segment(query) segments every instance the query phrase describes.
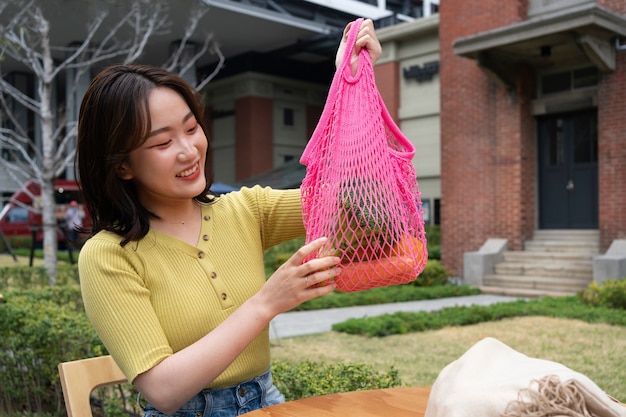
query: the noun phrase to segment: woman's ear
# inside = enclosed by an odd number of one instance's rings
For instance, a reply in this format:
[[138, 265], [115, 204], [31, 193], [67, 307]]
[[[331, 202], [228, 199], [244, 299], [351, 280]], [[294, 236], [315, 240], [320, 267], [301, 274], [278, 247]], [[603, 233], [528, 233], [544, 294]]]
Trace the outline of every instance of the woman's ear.
[[117, 174], [121, 179], [125, 180], [129, 180], [133, 178], [132, 172], [129, 168], [126, 163], [124, 163], [117, 167]]

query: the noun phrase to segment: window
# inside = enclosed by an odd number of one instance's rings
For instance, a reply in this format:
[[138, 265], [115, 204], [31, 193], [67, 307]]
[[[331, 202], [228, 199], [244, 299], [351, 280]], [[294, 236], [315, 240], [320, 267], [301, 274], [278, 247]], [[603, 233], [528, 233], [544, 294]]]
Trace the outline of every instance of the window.
[[563, 164], [565, 158], [564, 157], [565, 152], [564, 147], [563, 120], [562, 118], [558, 118], [546, 123], [546, 128], [548, 139], [547, 166], [559, 166]]
[[28, 210], [24, 208], [20, 207], [12, 207], [7, 214], [7, 223], [26, 223], [28, 220]]
[[434, 220], [433, 224], [438, 225], [440, 225], [440, 199], [434, 199], [434, 213], [433, 220]]
[[554, 73], [546, 74], [541, 77], [541, 84], [540, 91], [541, 95], [547, 95], [557, 93], [566, 92], [583, 88], [597, 86], [599, 79], [599, 74], [596, 67], [587, 67], [578, 69]]
[[422, 198], [422, 208], [424, 224], [427, 226], [430, 225], [440, 225], [440, 199], [436, 198], [432, 199], [428, 199]]
[[283, 111], [283, 125], [286, 126], [294, 126], [295, 122], [294, 109], [292, 108], [284, 108]]
[[566, 91], [569, 91], [571, 88], [570, 72], [564, 72], [562, 73], [557, 73], [546, 75], [542, 77], [542, 93], [543, 95]]
[[573, 71], [572, 84], [573, 82], [573, 89], [578, 89], [597, 85], [599, 80], [599, 76], [597, 68], [593, 67], [579, 69]]
[[583, 163], [598, 163], [598, 143], [597, 118], [581, 116], [573, 119], [573, 136], [574, 158], [574, 162], [578, 164]]
[[430, 200], [428, 199], [423, 199], [422, 202], [422, 208], [424, 224], [428, 226], [431, 222]]

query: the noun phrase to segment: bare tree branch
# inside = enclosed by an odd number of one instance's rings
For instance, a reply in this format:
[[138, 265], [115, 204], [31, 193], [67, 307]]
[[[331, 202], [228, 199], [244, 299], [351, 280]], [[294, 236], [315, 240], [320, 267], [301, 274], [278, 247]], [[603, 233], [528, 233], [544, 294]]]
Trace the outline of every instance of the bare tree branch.
[[[167, 33], [170, 28], [168, 0], [132, 0], [122, 1], [95, 0], [93, 12], [80, 36], [82, 40], [74, 45], [54, 45], [51, 36], [54, 30], [43, 6], [62, 4], [63, 0], [30, 0], [25, 3], [21, 0], [0, 0], [0, 14], [2, 18], [0, 25], [0, 67], [6, 60], [23, 65], [34, 75], [36, 92], [33, 97], [8, 81], [2, 73], [0, 85], [0, 147], [3, 151], [0, 163], [9, 178], [21, 184], [34, 179], [41, 187], [41, 210], [44, 233], [44, 262], [53, 283], [56, 276], [57, 229], [54, 179], [66, 172], [73, 165], [77, 130], [75, 109], [88, 72], [103, 63], [121, 60], [126, 63], [137, 62], [153, 37]], [[181, 75], [193, 68], [198, 61], [208, 53], [216, 54], [220, 60], [213, 72], [198, 83], [197, 90], [203, 87], [221, 70], [225, 58], [210, 34], [197, 34], [202, 18], [208, 11], [208, 7], [198, 0], [197, 7], [192, 9], [179, 45], [167, 63], [173, 71], [176, 67]], [[201, 46], [191, 58], [183, 54], [186, 44], [201, 38]], [[65, 101], [57, 104], [53, 91], [60, 84], [66, 84]], [[37, 120], [36, 126], [25, 126], [24, 119], [32, 114]], [[65, 76], [62, 83], [57, 80]], [[39, 130], [33, 135], [34, 127]]]
[[[38, 113], [38, 107], [33, 107], [31, 105], [31, 99], [20, 91], [16, 89], [9, 83], [2, 79], [0, 81], [0, 92], [4, 92], [8, 94], [0, 94], [0, 108], [5, 118], [13, 125], [13, 129], [16, 130], [16, 133], [23, 137], [27, 137], [28, 135], [25, 129], [18, 120], [10, 105], [7, 101], [7, 98], [11, 98], [32, 111]], [[34, 102], [32, 105], [35, 106], [39, 103]]]
[[212, 72], [201, 81], [196, 87], [197, 90], [201, 90], [205, 86], [217, 75], [222, 68], [225, 62], [225, 58], [218, 46], [214, 44], [213, 51], [218, 55], [219, 59], [218, 63]]
[[[89, 24], [87, 34], [85, 38], [79, 46], [74, 49], [69, 47], [57, 48], [55, 49], [61, 49], [65, 52], [73, 52], [57, 65], [53, 75], [55, 77], [63, 70], [70, 68], [88, 68], [90, 64], [89, 61], [78, 60], [88, 49], [97, 31], [99, 30], [108, 14], [106, 11], [100, 11]], [[119, 24], [123, 24], [121, 21]]]
[[169, 71], [175, 71], [177, 67], [182, 67], [179, 72], [183, 74], [192, 68], [199, 58], [206, 52], [211, 41], [212, 36], [206, 36], [203, 46], [200, 51], [197, 51], [194, 56], [186, 62], [181, 62], [181, 58], [188, 58], [183, 55], [186, 49], [186, 46], [195, 32], [202, 17], [208, 12], [208, 8], [201, 8], [198, 6], [193, 8], [190, 12], [189, 24], [186, 29], [183, 38], [179, 41], [178, 46], [166, 64], [165, 68]]
[[[20, 164], [6, 160], [5, 158], [0, 159], [2, 162], [8, 169], [20, 174], [24, 178], [28, 179], [29, 178], [25, 175], [37, 177], [41, 177], [41, 172], [35, 159], [30, 155], [29, 150], [38, 154], [36, 149], [32, 145], [29, 138], [19, 135], [13, 130], [4, 128], [0, 128], [0, 144], [4, 150], [15, 151], [11, 154], [18, 155], [25, 162]], [[13, 158], [18, 160], [20, 158]], [[34, 175], [28, 175], [29, 173]]]

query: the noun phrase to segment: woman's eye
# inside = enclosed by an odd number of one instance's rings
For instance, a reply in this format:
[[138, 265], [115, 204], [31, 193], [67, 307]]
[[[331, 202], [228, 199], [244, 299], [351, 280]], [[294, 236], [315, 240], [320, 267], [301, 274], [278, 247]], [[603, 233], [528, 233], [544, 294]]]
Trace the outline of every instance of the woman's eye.
[[196, 123], [187, 130], [188, 133], [194, 133], [197, 129], [199, 125]]
[[158, 148], [156, 147], [165, 147], [171, 143], [171, 140], [166, 140], [168, 141], [164, 141], [156, 143], [150, 147]]

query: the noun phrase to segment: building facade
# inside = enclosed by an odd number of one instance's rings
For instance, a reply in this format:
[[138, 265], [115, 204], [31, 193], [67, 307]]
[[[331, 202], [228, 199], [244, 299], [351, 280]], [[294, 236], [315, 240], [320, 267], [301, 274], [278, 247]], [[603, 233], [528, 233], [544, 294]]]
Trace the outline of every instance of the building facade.
[[[181, 71], [191, 57], [199, 58], [182, 75], [192, 83], [213, 75], [216, 86], [206, 90], [218, 134], [214, 135], [217, 154], [216, 163], [217, 179], [226, 182], [244, 179], [282, 165], [298, 155], [316, 123], [333, 70], [334, 54], [345, 25], [358, 17], [370, 18], [385, 26], [419, 19], [437, 12], [438, 0], [257, 0], [162, 0], [146, 3], [97, 0], [85, 5], [82, 0], [37, 0], [24, 6], [19, 0], [8, 2], [0, 17], [0, 71], [2, 78], [0, 93], [7, 96], [7, 106], [0, 110], [0, 156], [6, 162], [0, 171], [0, 199], [3, 204], [27, 180], [48, 178], [59, 175], [59, 171], [39, 175], [36, 169], [12, 169], [13, 175], [8, 175], [8, 165], [18, 166], [26, 154], [37, 163], [37, 151], [48, 138], [42, 139], [42, 114], [53, 113], [54, 122], [67, 118], [58, 131], [69, 132], [75, 124], [81, 98], [91, 78], [106, 66], [126, 59], [125, 54], [115, 55], [136, 40], [142, 51], [132, 61], [163, 67], [179, 46], [185, 45], [176, 67]], [[40, 41], [29, 41], [34, 57], [43, 56], [40, 47], [50, 52], [53, 65], [50, 74], [42, 75], [16, 56], [15, 51], [28, 49], [20, 46], [19, 26], [29, 27], [28, 36], [50, 42], [45, 49]], [[50, 110], [38, 111], [42, 83], [52, 96], [41, 99]], [[24, 152], [11, 144], [12, 133], [19, 130]], [[74, 172], [71, 164], [62, 162], [65, 166], [62, 177], [73, 178]], [[46, 24], [20, 23], [25, 16], [34, 16]], [[78, 55], [73, 55], [80, 50], [91, 52], [79, 56], [91, 66], [80, 67]], [[73, 144], [70, 139], [68, 149], [62, 151], [70, 160]], [[23, 99], [13, 99], [8, 93], [16, 91]], [[136, 27], [126, 27], [125, 22], [137, 23]], [[43, 28], [50, 31], [43, 34], [35, 32]], [[72, 66], [64, 60], [73, 56]], [[34, 13], [22, 13], [26, 6]], [[156, 28], [149, 20], [159, 21]], [[41, 62], [34, 67], [45, 67]]]
[[609, 0], [525, 0], [479, 1], [446, 0], [440, 8], [441, 111], [442, 260], [454, 275], [463, 272], [463, 253], [476, 250], [490, 237], [508, 239], [509, 250], [520, 250], [537, 230], [578, 229], [599, 230], [599, 252], [603, 254], [614, 240], [626, 237], [626, 65], [626, 2]]
[[[598, 231], [601, 254], [617, 239], [626, 239], [626, 99], [626, 3], [620, 0], [478, 0], [414, 1], [401, 0], [336, 2], [329, 0], [236, 2], [223, 0], [202, 1], [214, 9], [210, 17], [239, 33], [236, 22], [254, 23], [260, 37], [277, 32], [271, 43], [245, 51], [239, 43], [224, 49], [233, 51], [219, 75], [203, 91], [208, 106], [217, 181], [236, 185], [272, 170], [290, 168], [291, 174], [276, 173], [272, 181], [288, 178], [286, 185], [297, 185], [304, 172], [296, 163], [317, 123], [332, 78], [334, 54], [343, 24], [367, 12], [375, 21], [384, 52], [375, 68], [377, 84], [392, 117], [416, 148], [414, 163], [424, 204], [426, 223], [442, 225], [442, 260], [452, 275], [462, 275], [464, 254], [479, 249], [488, 238], [506, 238], [510, 250], [519, 250], [539, 230], [581, 229]], [[29, 75], [17, 71], [2, 74], [20, 89], [35, 90]], [[282, 30], [297, 26], [292, 39], [286, 40]], [[215, 32], [215, 36], [230, 39], [230, 34]], [[5, 187], [2, 191], [8, 196], [13, 189]], [[200, 72], [214, 68], [210, 62]]]
[[383, 54], [375, 67], [376, 81], [384, 101], [390, 113], [404, 134], [411, 142], [416, 149], [413, 164], [417, 175], [426, 224], [440, 224], [441, 180], [440, 127], [439, 38], [438, 40], [439, 15], [432, 15], [415, 21], [378, 29], [377, 34], [383, 48]]
[[[279, 174], [282, 166], [294, 175], [265, 175], [261, 181], [266, 185], [279, 186], [298, 186], [306, 172], [297, 162], [317, 124], [326, 99], [332, 73], [332, 67], [325, 83], [313, 83], [266, 75], [252, 70], [212, 82], [203, 90], [210, 110], [212, 144], [217, 178], [222, 182], [247, 184], [258, 179], [257, 175], [272, 170]], [[433, 14], [411, 22], [399, 23], [376, 30], [383, 47], [383, 54], [374, 68], [378, 88], [392, 117], [417, 150], [413, 162], [418, 177], [426, 224], [439, 224], [440, 185], [439, 76], [438, 14]]]

